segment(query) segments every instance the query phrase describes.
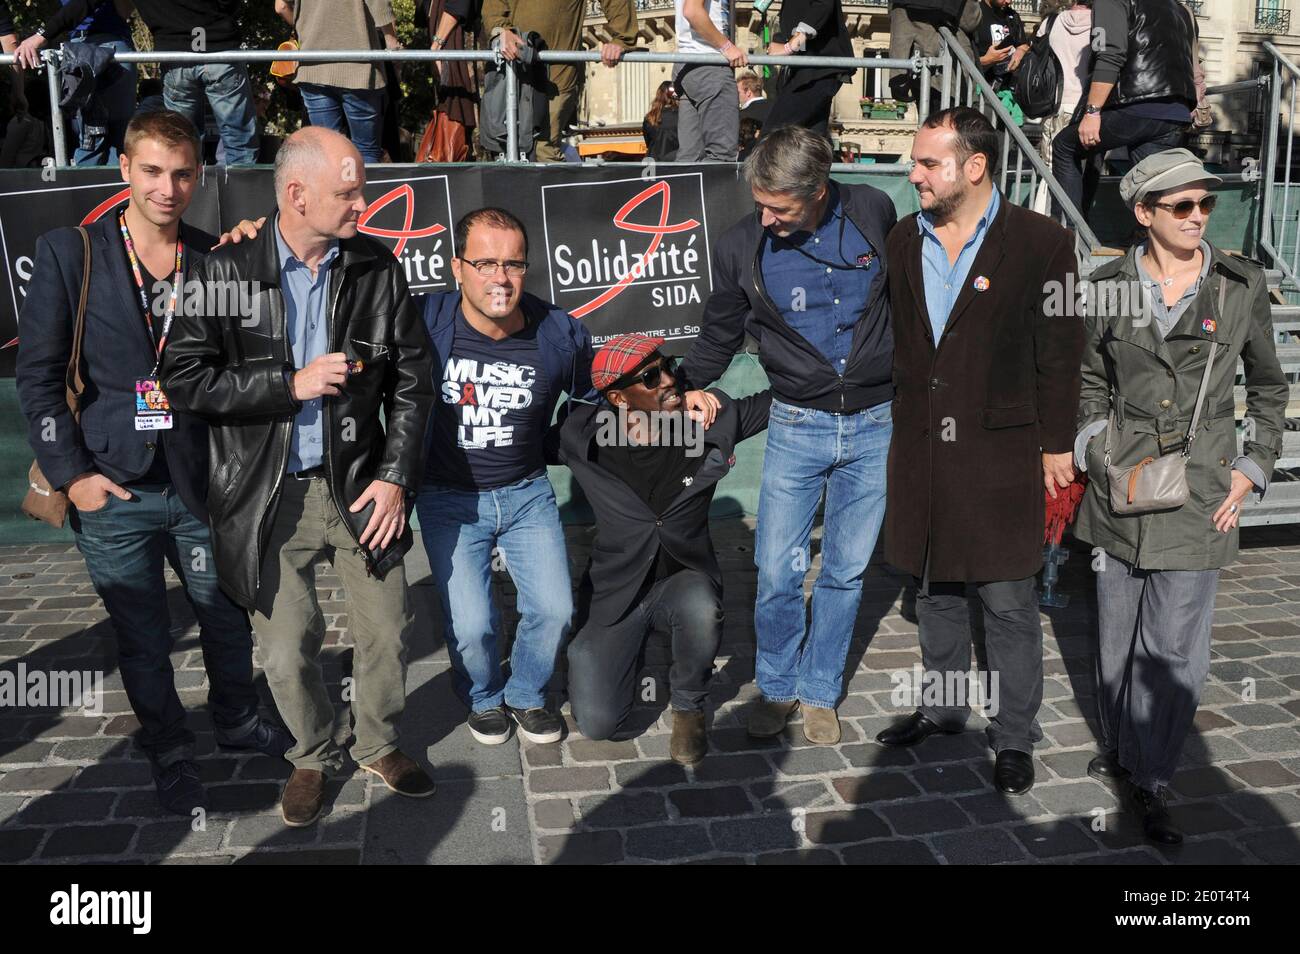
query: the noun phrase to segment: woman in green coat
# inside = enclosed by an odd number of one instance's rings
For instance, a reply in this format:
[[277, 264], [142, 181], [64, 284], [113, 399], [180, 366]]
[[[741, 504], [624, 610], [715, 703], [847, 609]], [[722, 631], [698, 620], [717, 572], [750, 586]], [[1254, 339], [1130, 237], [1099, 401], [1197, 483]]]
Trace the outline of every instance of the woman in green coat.
[[[1121, 194], [1148, 233], [1147, 241], [1093, 274], [1090, 288], [1075, 464], [1090, 477], [1073, 533], [1094, 547], [1099, 619], [1099, 702], [1104, 751], [1088, 767], [1091, 776], [1121, 785], [1151, 841], [1176, 845], [1182, 837], [1165, 808], [1165, 793], [1196, 710], [1209, 663], [1212, 616], [1219, 571], [1236, 557], [1241, 503], [1252, 490], [1263, 494], [1281, 447], [1288, 386], [1278, 362], [1263, 270], [1210, 246], [1203, 236], [1215, 201], [1210, 189], [1219, 183], [1188, 150], [1174, 148], [1145, 158], [1122, 179]], [[1123, 510], [1140, 501], [1141, 485], [1107, 475], [1158, 460], [1186, 451], [1187, 501], [1150, 512], [1118, 513], [1111, 503], [1114, 490]], [[1233, 388], [1239, 357], [1245, 367], [1247, 400], [1244, 452], [1238, 453]], [[1195, 429], [1192, 424], [1210, 354], [1214, 356]]]

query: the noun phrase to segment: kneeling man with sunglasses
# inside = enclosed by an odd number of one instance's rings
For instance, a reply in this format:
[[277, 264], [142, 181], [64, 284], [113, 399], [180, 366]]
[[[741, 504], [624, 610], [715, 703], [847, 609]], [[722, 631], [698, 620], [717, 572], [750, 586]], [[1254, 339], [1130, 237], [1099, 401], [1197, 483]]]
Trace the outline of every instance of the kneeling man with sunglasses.
[[569, 466], [595, 512], [597, 535], [580, 591], [579, 620], [587, 620], [568, 648], [570, 702], [580, 731], [591, 740], [612, 737], [633, 707], [639, 661], [652, 628], [670, 633], [673, 663], [669, 674], [673, 723], [669, 754], [676, 763], [693, 764], [706, 755], [705, 703], [723, 624], [722, 576], [708, 532], [709, 509], [717, 484], [735, 464], [735, 445], [767, 427], [770, 391], [735, 401], [717, 389], [711, 392], [721, 402], [715, 421], [706, 433], [686, 412], [687, 401], [674, 374], [673, 360], [658, 353], [664, 339], [628, 333], [611, 339], [595, 356], [590, 379], [606, 400], [598, 404], [576, 405], [561, 427], [556, 460]]

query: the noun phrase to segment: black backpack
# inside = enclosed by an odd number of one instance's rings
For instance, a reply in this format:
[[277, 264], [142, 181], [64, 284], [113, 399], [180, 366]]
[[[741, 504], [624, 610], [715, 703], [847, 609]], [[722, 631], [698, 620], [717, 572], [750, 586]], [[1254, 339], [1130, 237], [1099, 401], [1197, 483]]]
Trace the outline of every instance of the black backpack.
[[1029, 49], [1025, 54], [1015, 75], [1014, 96], [1026, 119], [1040, 119], [1055, 115], [1060, 110], [1064, 81], [1063, 67], [1050, 46], [1050, 35], [1056, 14], [1047, 20], [1042, 33], [1034, 38]]

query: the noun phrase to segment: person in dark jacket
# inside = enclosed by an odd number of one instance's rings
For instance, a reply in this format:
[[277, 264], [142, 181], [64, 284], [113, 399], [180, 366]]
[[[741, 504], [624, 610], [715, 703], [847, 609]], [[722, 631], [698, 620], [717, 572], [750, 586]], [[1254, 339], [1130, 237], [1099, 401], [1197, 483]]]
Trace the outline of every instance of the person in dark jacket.
[[[890, 449], [885, 560], [916, 578], [919, 639], [925, 673], [916, 712], [876, 736], [885, 745], [912, 746], [935, 732], [962, 730], [979, 687], [990, 701], [987, 735], [996, 755], [993, 783], [1001, 792], [1020, 795], [1034, 784], [1033, 746], [1042, 736], [1036, 718], [1043, 692], [1042, 636], [1035, 577], [1042, 564], [1045, 492], [1053, 496], [1075, 479], [1071, 461], [1083, 339], [1082, 317], [1057, 305], [1078, 286], [1072, 234], [1045, 217], [1011, 204], [993, 185], [1000, 136], [979, 110], [961, 106], [931, 114], [914, 137], [912, 174], [922, 211], [901, 221], [888, 238], [894, 342], [894, 438]], [[966, 585], [974, 583], [983, 606], [989, 679], [981, 685], [969, 672], [972, 639]]]
[[695, 764], [707, 754], [706, 704], [709, 681], [722, 634], [723, 579], [708, 531], [709, 508], [718, 483], [735, 464], [734, 445], [766, 427], [770, 391], [736, 401], [715, 390], [722, 407], [707, 433], [683, 413], [685, 398], [673, 374], [673, 360], [660, 354], [663, 339], [628, 333], [609, 340], [596, 355], [591, 379], [606, 401], [582, 406], [569, 415], [561, 430], [556, 462], [568, 464], [595, 512], [597, 536], [581, 588], [580, 616], [587, 619], [568, 649], [568, 695], [578, 727], [589, 739], [612, 737], [633, 706], [638, 659], [651, 629], [657, 626], [671, 633], [673, 664], [669, 674], [673, 720], [669, 754], [679, 764]]
[[[155, 383], [176, 310], [175, 282], [214, 245], [214, 238], [181, 222], [198, 182], [199, 146], [196, 132], [184, 116], [165, 112], [137, 115], [126, 129], [122, 170], [131, 192], [129, 202], [89, 225], [90, 262], [75, 228], [56, 229], [40, 237], [23, 310], [16, 372], [18, 396], [38, 463], [51, 486], [67, 492], [73, 535], [116, 634], [122, 683], [141, 730], [136, 740], [149, 758], [163, 808], [186, 816], [207, 804], [169, 657], [173, 644], [163, 568], [165, 559], [175, 570], [198, 621], [217, 743], [282, 756], [293, 742], [284, 731], [260, 719], [253, 681], [252, 636], [247, 615], [221, 591], [208, 526], [208, 429], [201, 419], [182, 412], [169, 413]], [[84, 388], [78, 421], [69, 412], [66, 395], [67, 371], [73, 348], [74, 323], [85, 269], [90, 270], [82, 352]]]
[[[777, 86], [771, 110], [763, 125], [763, 135], [787, 125], [798, 125], [829, 139], [829, 124], [832, 102], [839, 89], [854, 74], [852, 69], [813, 66], [786, 68]], [[851, 38], [839, 0], [784, 0], [780, 9], [778, 27], [768, 52], [774, 55], [854, 56]]]
[[[1180, 0], [1094, 0], [1092, 35], [1104, 41], [1105, 47], [1094, 55], [1090, 81], [1072, 122], [1053, 139], [1053, 173], [1070, 199], [1086, 217], [1094, 197], [1100, 169], [1093, 158], [1124, 145], [1134, 165], [1147, 156], [1183, 145], [1198, 98], [1195, 81], [1198, 36], [1194, 16]], [[1060, 216], [1059, 203], [1053, 198], [1053, 216]]]
[[[205, 97], [220, 132], [227, 165], [248, 165], [256, 162], [258, 139], [253, 91], [246, 63], [201, 62], [166, 66], [163, 76], [166, 106], [187, 116], [197, 127], [201, 123]], [[239, 49], [243, 38], [236, 14], [240, 0], [133, 0], [133, 4], [152, 35], [157, 51], [211, 54]], [[64, 5], [50, 16], [37, 33], [24, 40], [16, 53], [20, 63], [34, 70], [39, 64], [39, 50], [49, 40], [77, 27], [101, 4], [101, 0], [64, 0]], [[134, 80], [129, 89], [134, 99]]]
[[[750, 713], [749, 732], [760, 737], [779, 735], [796, 706], [803, 707], [805, 735], [816, 744], [834, 744], [841, 736], [835, 709], [842, 691], [844, 667], [865, 574], [884, 515], [886, 457], [891, 430], [892, 350], [886, 275], [885, 237], [897, 219], [892, 200], [877, 188], [830, 182], [831, 150], [828, 140], [798, 126], [786, 126], [760, 141], [743, 167], [758, 209], [723, 233], [712, 255], [712, 292], [705, 304], [701, 330], [680, 369], [687, 388], [703, 388], [721, 376], [750, 333], [758, 338], [760, 361], [770, 380], [773, 397], [760, 495], [757, 537], [756, 678], [763, 697]], [[823, 493], [826, 497], [822, 568], [814, 587], [809, 630], [803, 593], [812, 527]]]
[[399, 746], [398, 723], [405, 703], [405, 640], [411, 621], [402, 557], [413, 541], [406, 517], [419, 484], [425, 431], [433, 398], [428, 342], [399, 264], [382, 244], [357, 234], [366, 177], [360, 155], [345, 136], [312, 126], [289, 136], [276, 156], [277, 219], [251, 240], [213, 254], [194, 271], [202, 288], [247, 290], [247, 299], [234, 309], [209, 302], [177, 326], [163, 366], [164, 387], [178, 408], [208, 417], [213, 437], [212, 484], [209, 494], [218, 572], [226, 591], [250, 608], [275, 702], [298, 741], [287, 757], [295, 765], [280, 804], [284, 821], [295, 828], [312, 824], [320, 814], [325, 776], [342, 768], [343, 754], [333, 737], [334, 713], [318, 664], [325, 622], [317, 601], [314, 566], [328, 558], [346, 587], [355, 662], [353, 759], [399, 794], [416, 797], [433, 794], [433, 781]]
[[679, 143], [677, 134], [679, 113], [677, 98], [671, 81], [663, 81], [659, 86], [650, 109], [643, 121], [643, 137], [645, 141], [648, 156], [657, 161], [671, 162], [677, 159]]
[[1029, 49], [1028, 37], [1022, 19], [1009, 0], [980, 0], [980, 22], [971, 35], [977, 60], [986, 78], [996, 91], [1013, 88], [1014, 74]]

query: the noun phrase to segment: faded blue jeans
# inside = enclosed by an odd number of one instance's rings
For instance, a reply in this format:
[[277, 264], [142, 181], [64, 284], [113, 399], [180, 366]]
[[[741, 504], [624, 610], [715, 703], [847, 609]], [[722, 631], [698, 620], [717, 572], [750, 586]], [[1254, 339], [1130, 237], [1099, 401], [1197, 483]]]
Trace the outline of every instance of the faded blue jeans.
[[[770, 702], [797, 700], [806, 705], [834, 709], [841, 695], [845, 663], [860, 602], [862, 584], [884, 517], [887, 455], [892, 429], [891, 405], [886, 403], [851, 414], [836, 414], [772, 401], [760, 494], [756, 536], [757, 591], [755, 613], [757, 686]], [[805, 624], [804, 579], [811, 562], [810, 543], [814, 520], [824, 493], [826, 500], [820, 571], [813, 587], [810, 629]]]
[[366, 163], [378, 163], [383, 161], [382, 138], [385, 90], [351, 89], [313, 84], [299, 84], [299, 90], [312, 125], [325, 127], [349, 136]]
[[204, 130], [203, 101], [205, 97], [210, 107], [224, 147], [224, 161], [227, 166], [256, 164], [259, 142], [252, 86], [246, 64], [202, 63], [168, 68], [163, 77], [165, 106], [190, 118], [201, 136]]
[[[454, 685], [459, 696], [477, 713], [504, 704], [518, 709], [541, 708], [562, 644], [569, 631], [573, 609], [572, 589], [564, 538], [553, 490], [545, 475], [495, 489], [476, 492], [426, 484], [416, 501], [420, 528], [445, 621], [445, 637], [454, 670]], [[506, 569], [517, 588], [520, 619], [510, 657], [510, 674], [507, 680], [502, 667], [503, 632], [500, 608], [492, 593], [492, 569]]]

